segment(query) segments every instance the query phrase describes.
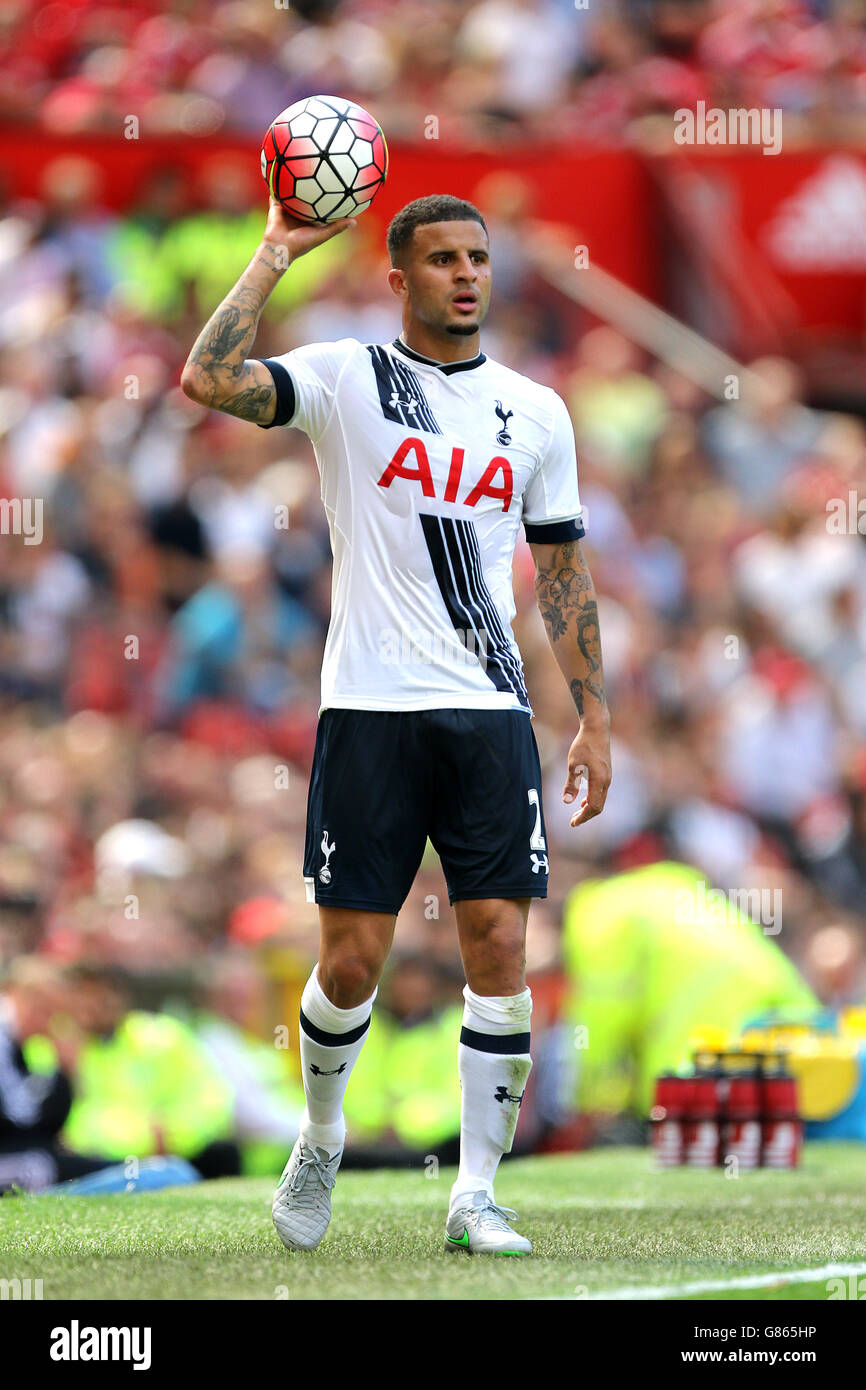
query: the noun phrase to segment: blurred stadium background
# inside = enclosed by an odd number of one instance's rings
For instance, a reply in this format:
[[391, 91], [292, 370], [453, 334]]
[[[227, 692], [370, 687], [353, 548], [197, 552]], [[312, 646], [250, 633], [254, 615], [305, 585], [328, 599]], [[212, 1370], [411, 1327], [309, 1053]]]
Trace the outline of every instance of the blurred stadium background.
[[[311, 448], [297, 432], [263, 432], [194, 407], [179, 391], [179, 370], [201, 325], [252, 255], [265, 219], [259, 140], [276, 112], [319, 90], [352, 97], [373, 110], [391, 142], [390, 182], [357, 229], [294, 266], [269, 305], [254, 351], [262, 357], [320, 338], [391, 339], [397, 320], [384, 280], [383, 226], [402, 203], [429, 191], [469, 196], [489, 216], [495, 280], [484, 350], [562, 393], [574, 419], [613, 719], [613, 784], [605, 815], [574, 835], [559, 796], [575, 720], [535, 608], [528, 546], [516, 553], [517, 623], [543, 760], [552, 860], [551, 897], [531, 910], [528, 950], [535, 1064], [515, 1148], [548, 1150], [644, 1134], [647, 1061], [670, 1066], [697, 1024], [731, 1024], [772, 1003], [866, 1004], [866, 555], [856, 507], [866, 485], [864, 310], [866, 303], [866, 37], [860, 0], [464, 0], [7, 1], [0, 8], [0, 917], [0, 963], [26, 993], [61, 965], [70, 1017], [56, 1010], [27, 1045], [30, 1066], [67, 1069], [76, 1098], [63, 1134], [71, 1148], [116, 1159], [170, 1152], [202, 1160], [203, 1171], [279, 1172], [303, 1106], [294, 1050], [298, 994], [316, 956], [317, 922], [301, 881], [303, 825], [330, 588], [330, 553]], [[396, 948], [347, 1107], [355, 1164], [453, 1157], [459, 1110], [455, 1061], [462, 977], [444, 881], [432, 851], [398, 923]], [[773, 978], [756, 994], [748, 955], [727, 943], [689, 951], [648, 931], [641, 872], [657, 861], [680, 861], [726, 892], [765, 889], [783, 915], [753, 927]], [[675, 143], [673, 112], [697, 104], [783, 112], [783, 150]], [[579, 898], [600, 878], [617, 889], [622, 936], [597, 970], [563, 922], [612, 920], [614, 906]], [[45, 499], [40, 544], [13, 523], [24, 499]], [[669, 998], [694, 1000], [653, 1054], [653, 1009], [670, 1020]], [[596, 1055], [576, 1035], [594, 1002], [599, 1018]], [[289, 528], [274, 529], [277, 505], [289, 506]], [[827, 524], [840, 498], [846, 523]]]

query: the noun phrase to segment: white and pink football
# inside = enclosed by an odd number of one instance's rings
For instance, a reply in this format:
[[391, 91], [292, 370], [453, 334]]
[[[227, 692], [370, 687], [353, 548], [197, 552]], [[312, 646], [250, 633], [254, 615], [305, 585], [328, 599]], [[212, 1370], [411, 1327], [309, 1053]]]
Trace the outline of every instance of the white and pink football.
[[274, 119], [265, 136], [261, 156], [262, 174], [272, 195], [291, 216], [312, 223], [328, 223], [343, 217], [356, 216], [367, 209], [386, 179], [389, 153], [383, 131], [374, 117], [356, 103], [337, 97], [324, 95], [306, 98], [285, 109]]

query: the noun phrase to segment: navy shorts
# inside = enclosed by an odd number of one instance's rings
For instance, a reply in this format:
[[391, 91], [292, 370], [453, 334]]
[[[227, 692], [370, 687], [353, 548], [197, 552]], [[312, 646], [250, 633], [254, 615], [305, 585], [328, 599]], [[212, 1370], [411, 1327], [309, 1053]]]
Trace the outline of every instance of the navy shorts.
[[429, 838], [440, 856], [451, 902], [462, 899], [547, 897], [548, 860], [541, 797], [540, 759], [529, 715], [519, 710], [438, 709], [405, 712], [327, 709], [320, 715], [308, 798], [304, 876], [318, 904], [397, 914], [409, 893]]

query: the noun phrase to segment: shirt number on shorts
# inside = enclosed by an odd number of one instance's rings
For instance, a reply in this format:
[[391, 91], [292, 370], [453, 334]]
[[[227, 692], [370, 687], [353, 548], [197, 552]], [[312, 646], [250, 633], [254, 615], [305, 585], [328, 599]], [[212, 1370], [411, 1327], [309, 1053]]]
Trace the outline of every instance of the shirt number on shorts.
[[530, 850], [546, 851], [546, 842], [541, 830], [541, 809], [538, 789], [531, 787], [528, 791], [528, 799], [530, 806], [535, 806], [535, 822], [534, 829], [530, 838]]

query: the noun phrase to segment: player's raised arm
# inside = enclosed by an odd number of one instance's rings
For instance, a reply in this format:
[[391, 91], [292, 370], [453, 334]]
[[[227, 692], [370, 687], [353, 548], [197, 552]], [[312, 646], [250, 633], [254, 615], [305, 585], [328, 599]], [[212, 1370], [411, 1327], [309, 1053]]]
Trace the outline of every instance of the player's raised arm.
[[570, 822], [574, 827], [599, 814], [603, 808], [611, 778], [610, 742], [609, 738], [610, 718], [604, 690], [598, 609], [594, 585], [577, 539], [552, 543], [530, 543], [536, 570], [535, 592], [552, 650], [567, 682], [580, 719], [580, 730], [569, 751], [568, 773], [562, 799], [570, 803], [578, 794], [581, 770], [586, 769], [587, 796]]
[[263, 239], [246, 270], [203, 328], [190, 353], [182, 373], [181, 386], [187, 396], [198, 403], [258, 424], [271, 424], [276, 413], [276, 392], [272, 375], [266, 366], [245, 356], [254, 342], [263, 306], [292, 261], [355, 224], [355, 218], [345, 218], [326, 225], [304, 223], [291, 217], [272, 199]]

